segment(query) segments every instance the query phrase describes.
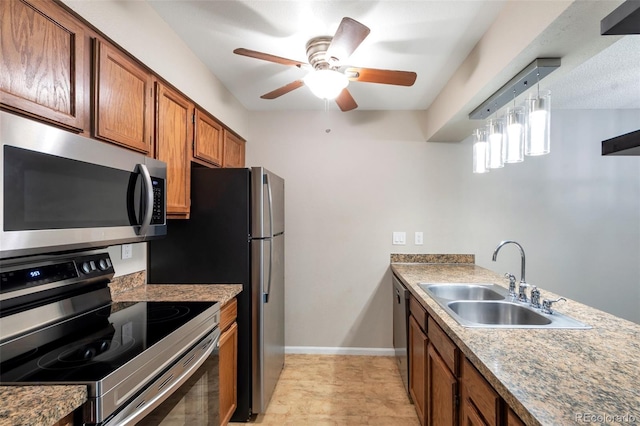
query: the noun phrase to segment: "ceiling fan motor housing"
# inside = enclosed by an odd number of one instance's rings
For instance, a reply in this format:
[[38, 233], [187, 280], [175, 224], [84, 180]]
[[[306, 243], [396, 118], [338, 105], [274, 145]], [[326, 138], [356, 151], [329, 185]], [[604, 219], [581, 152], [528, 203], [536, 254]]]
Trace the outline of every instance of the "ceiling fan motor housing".
[[329, 36], [321, 36], [319, 37], [315, 37], [309, 40], [306, 45], [306, 51], [309, 64], [316, 70], [331, 69], [331, 66], [329, 62], [329, 58], [326, 57], [326, 53], [333, 38]]

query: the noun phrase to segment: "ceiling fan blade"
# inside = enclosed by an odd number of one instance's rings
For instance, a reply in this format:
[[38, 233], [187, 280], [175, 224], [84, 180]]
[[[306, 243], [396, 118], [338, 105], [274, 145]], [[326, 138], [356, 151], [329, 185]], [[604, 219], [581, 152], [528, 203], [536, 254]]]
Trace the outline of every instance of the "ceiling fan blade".
[[344, 112], [349, 111], [354, 109], [358, 106], [354, 99], [348, 90], [345, 87], [335, 100], [340, 109]]
[[328, 61], [333, 62], [343, 61], [347, 59], [370, 33], [370, 29], [364, 25], [353, 19], [348, 17], [344, 17], [341, 22], [327, 50], [326, 56]]
[[412, 86], [417, 78], [417, 74], [414, 72], [366, 68], [348, 67], [345, 72], [350, 81], [366, 82], [384, 84], [407, 86]]
[[238, 48], [233, 51], [236, 54], [258, 59], [276, 63], [284, 65], [301, 67], [307, 64], [302, 62], [301, 62], [277, 56], [265, 53], [242, 48]]
[[303, 86], [304, 86], [303, 80], [297, 80], [261, 96], [262, 99], [273, 99], [277, 98], [294, 90]]

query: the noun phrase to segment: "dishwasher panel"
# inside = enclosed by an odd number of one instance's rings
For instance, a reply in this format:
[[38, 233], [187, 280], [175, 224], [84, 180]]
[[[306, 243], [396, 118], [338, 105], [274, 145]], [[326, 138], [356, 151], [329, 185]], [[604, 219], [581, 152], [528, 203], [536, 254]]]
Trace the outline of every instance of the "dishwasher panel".
[[409, 298], [409, 292], [394, 274], [392, 277], [393, 284], [392, 288], [393, 294], [393, 342], [396, 358], [401, 376], [408, 396], [411, 400], [409, 393], [409, 372], [408, 343]]

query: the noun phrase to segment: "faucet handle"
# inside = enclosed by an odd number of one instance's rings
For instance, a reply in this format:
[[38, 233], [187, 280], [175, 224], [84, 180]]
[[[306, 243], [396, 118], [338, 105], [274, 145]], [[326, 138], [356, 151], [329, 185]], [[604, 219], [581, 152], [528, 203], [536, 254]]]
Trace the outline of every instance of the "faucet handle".
[[518, 296], [518, 301], [523, 303], [527, 303], [528, 299], [526, 293], [526, 288], [530, 285], [523, 281], [520, 281], [519, 285]]
[[542, 311], [547, 314], [553, 314], [552, 305], [554, 303], [556, 303], [560, 301], [566, 301], [565, 297], [561, 297], [555, 300], [549, 300], [547, 299], [543, 300], [542, 307]]
[[517, 297], [516, 296], [515, 285], [516, 287], [516, 277], [512, 274], [507, 272], [506, 274], [505, 272], [505, 277], [509, 279], [509, 296], [513, 298]]
[[531, 289], [531, 294], [530, 299], [531, 297], [530, 305], [535, 308], [539, 309], [541, 308], [540, 299], [540, 292], [537, 286], [533, 285]]

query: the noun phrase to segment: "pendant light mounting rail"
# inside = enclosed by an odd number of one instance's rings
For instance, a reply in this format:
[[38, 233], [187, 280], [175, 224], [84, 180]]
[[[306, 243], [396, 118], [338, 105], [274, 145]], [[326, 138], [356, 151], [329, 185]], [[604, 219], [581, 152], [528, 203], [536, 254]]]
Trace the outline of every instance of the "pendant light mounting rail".
[[537, 83], [559, 67], [561, 63], [561, 58], [537, 58], [527, 66], [480, 105], [469, 114], [469, 119], [476, 120], [484, 120], [496, 112], [508, 103], [513, 102], [514, 98], [531, 88], [535, 87]]

